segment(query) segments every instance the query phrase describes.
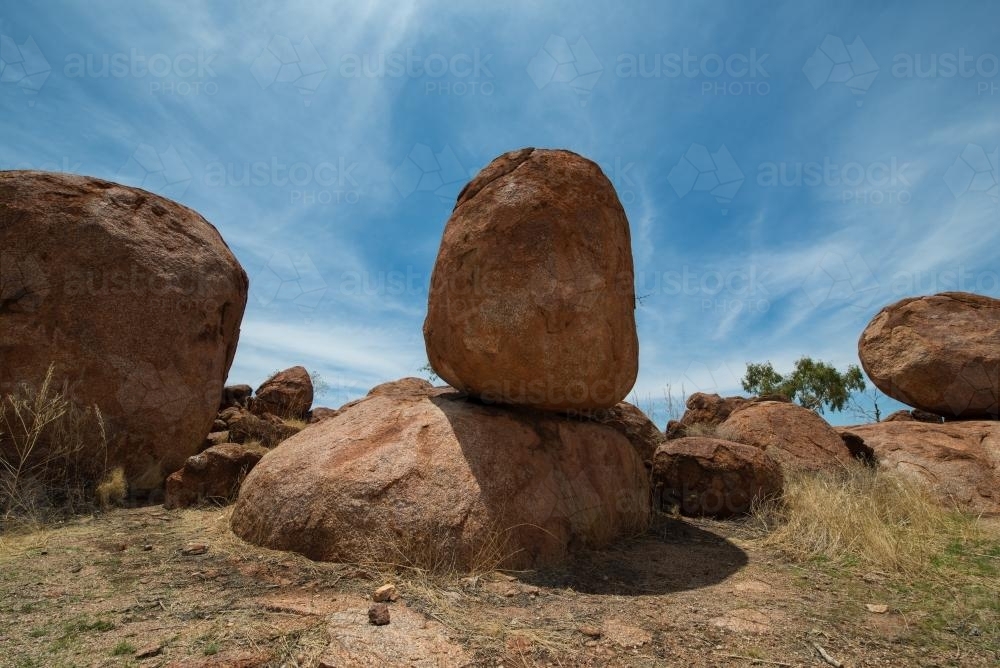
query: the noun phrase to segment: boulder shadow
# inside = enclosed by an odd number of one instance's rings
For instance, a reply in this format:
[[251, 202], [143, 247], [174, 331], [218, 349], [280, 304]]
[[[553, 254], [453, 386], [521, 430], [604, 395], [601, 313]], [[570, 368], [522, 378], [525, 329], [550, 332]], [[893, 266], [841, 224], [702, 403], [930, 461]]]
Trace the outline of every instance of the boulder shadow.
[[745, 552], [725, 537], [680, 519], [654, 513], [653, 523], [649, 530], [640, 536], [624, 540], [608, 548], [577, 553], [564, 565], [518, 574], [518, 579], [533, 586], [567, 588], [587, 594], [628, 596], [659, 595], [702, 588], [722, 582], [746, 566], [749, 560]]

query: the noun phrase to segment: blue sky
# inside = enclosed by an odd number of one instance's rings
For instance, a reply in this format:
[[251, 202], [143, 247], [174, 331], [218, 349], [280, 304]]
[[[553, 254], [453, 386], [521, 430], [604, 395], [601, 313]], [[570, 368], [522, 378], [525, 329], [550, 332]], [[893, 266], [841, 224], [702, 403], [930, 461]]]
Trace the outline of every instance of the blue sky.
[[429, 275], [454, 196], [469, 177], [503, 151], [527, 146], [568, 148], [596, 160], [614, 182], [631, 221], [637, 275], [640, 375], [633, 396], [662, 422], [664, 390], [737, 392], [746, 361], [770, 360], [782, 370], [804, 353], [842, 366], [857, 362], [856, 338], [878, 308], [906, 296], [959, 288], [1000, 297], [1000, 207], [997, 202], [997, 147], [1000, 140], [1000, 6], [987, 3], [767, 3], [645, 2], [610, 8], [609, 4], [514, 2], [464, 9], [445, 2], [269, 3], [8, 2], [0, 12], [0, 167], [72, 171], [148, 188], [191, 206], [216, 225], [251, 277], [251, 292], [231, 381], [257, 384], [273, 370], [300, 363], [320, 373], [332, 387], [321, 403], [337, 405], [379, 382], [419, 372], [426, 361], [421, 334]]

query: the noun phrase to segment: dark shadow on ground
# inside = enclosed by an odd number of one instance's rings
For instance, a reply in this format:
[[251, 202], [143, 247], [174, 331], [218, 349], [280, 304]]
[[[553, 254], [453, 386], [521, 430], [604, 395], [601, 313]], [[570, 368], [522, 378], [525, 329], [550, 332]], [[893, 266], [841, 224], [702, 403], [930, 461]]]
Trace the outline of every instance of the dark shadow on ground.
[[726, 538], [710, 529], [701, 528], [689, 522], [656, 513], [652, 527], [644, 534], [604, 550], [581, 553], [563, 566], [520, 574], [518, 578], [523, 582], [537, 586], [567, 588], [588, 594], [631, 596], [656, 595], [701, 588], [722, 582], [749, 563], [745, 552]]

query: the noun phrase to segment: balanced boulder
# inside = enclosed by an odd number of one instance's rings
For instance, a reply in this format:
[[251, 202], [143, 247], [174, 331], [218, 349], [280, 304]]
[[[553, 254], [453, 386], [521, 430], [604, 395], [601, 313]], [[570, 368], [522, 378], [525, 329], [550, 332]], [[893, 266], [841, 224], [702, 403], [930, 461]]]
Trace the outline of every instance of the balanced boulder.
[[1000, 421], [955, 421], [936, 424], [913, 420], [887, 422], [848, 427], [841, 430], [842, 436], [857, 438], [873, 450], [880, 465], [924, 483], [929, 491], [943, 503], [977, 513], [1000, 514]]
[[836, 468], [853, 461], [851, 453], [838, 433], [821, 417], [813, 411], [792, 403], [781, 401], [760, 401], [751, 403], [735, 411], [718, 426], [717, 433], [719, 438], [754, 446], [763, 450], [785, 468], [813, 471]]
[[668, 441], [657, 449], [653, 462], [653, 483], [662, 499], [676, 504], [684, 515], [704, 515], [722, 518], [747, 513], [755, 502], [779, 495], [783, 487], [783, 476], [780, 466], [760, 448], [715, 438], [699, 437], [683, 437]]
[[130, 489], [141, 493], [161, 488], [164, 478], [198, 450], [213, 423], [236, 347], [248, 289], [247, 276], [215, 228], [196, 212], [152, 193], [93, 178], [44, 172], [0, 171], [0, 393], [10, 392], [19, 382], [39, 386], [51, 364], [56, 387], [65, 387], [75, 403], [98, 406], [108, 427], [108, 451], [90, 455], [105, 457], [109, 466], [123, 466]]
[[527, 408], [488, 406], [450, 388], [427, 388], [403, 383], [404, 387], [380, 386], [379, 391], [343, 408], [338, 415], [309, 426], [267, 454], [245, 479], [230, 522], [235, 533], [247, 541], [268, 548], [294, 551], [316, 560], [400, 562], [401, 558], [421, 568], [531, 567], [562, 561], [572, 549], [605, 546], [615, 539], [646, 529], [650, 518], [649, 485], [646, 470], [631, 444], [618, 430], [595, 421], [570, 418]]
[[634, 384], [638, 366], [638, 347], [634, 315], [633, 265], [628, 220], [611, 183], [596, 164], [570, 151], [527, 148], [500, 155], [463, 188], [446, 227], [432, 276], [424, 335], [429, 362], [437, 374], [451, 385], [490, 402], [525, 405], [550, 410], [610, 408], [623, 399]]
[[1000, 419], [1000, 300], [966, 292], [946, 292], [935, 295], [904, 299], [884, 308], [873, 318], [860, 337], [858, 351], [862, 365], [873, 383], [886, 394], [915, 408], [946, 417], [969, 419]]
[[307, 370], [300, 365], [276, 373], [266, 380], [257, 390], [251, 404], [253, 412], [259, 415], [268, 413], [285, 418], [306, 419], [312, 405], [314, 390], [311, 378]]

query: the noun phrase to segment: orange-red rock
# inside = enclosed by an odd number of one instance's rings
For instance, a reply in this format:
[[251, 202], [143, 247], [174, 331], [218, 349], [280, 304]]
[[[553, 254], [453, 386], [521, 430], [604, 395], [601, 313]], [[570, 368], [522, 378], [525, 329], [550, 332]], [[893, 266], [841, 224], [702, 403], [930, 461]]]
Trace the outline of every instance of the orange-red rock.
[[259, 386], [251, 403], [252, 411], [258, 415], [268, 413], [281, 417], [303, 419], [307, 417], [313, 401], [314, 389], [308, 372], [303, 366], [296, 366], [275, 373]]
[[913, 407], [939, 415], [967, 419], [997, 419], [1000, 415], [1000, 300], [981, 295], [962, 292], [946, 292], [935, 295], [904, 299], [882, 309], [867, 326], [859, 339], [858, 352], [862, 365], [874, 384], [886, 394]]
[[653, 462], [653, 483], [665, 499], [677, 504], [684, 515], [706, 515], [722, 518], [747, 513], [755, 501], [781, 494], [783, 486], [783, 476], [779, 465], [760, 448], [715, 438], [697, 437], [683, 437], [666, 442], [657, 449]]
[[717, 429], [717, 437], [757, 447], [763, 450], [784, 467], [812, 471], [835, 468], [853, 461], [851, 453], [838, 433], [823, 418], [813, 411], [792, 403], [781, 401], [761, 401], [751, 403], [734, 411]]
[[196, 453], [211, 428], [234, 353], [247, 296], [247, 276], [215, 228], [195, 211], [149, 192], [89, 177], [39, 172], [0, 172], [0, 392], [9, 392], [18, 381], [37, 386], [54, 363], [56, 385], [68, 384], [70, 396], [81, 405], [97, 405], [105, 417], [111, 438], [107, 459], [109, 466], [123, 466], [130, 490], [141, 492], [160, 488], [166, 475], [180, 468], [188, 456]]
[[918, 421], [894, 421], [847, 427], [841, 430], [842, 434], [852, 434], [873, 450], [881, 466], [897, 471], [926, 484], [928, 490], [942, 502], [975, 512], [1000, 513], [1000, 421], [962, 421], [936, 424]]
[[527, 148], [502, 155], [489, 164], [463, 190], [447, 223], [432, 277], [424, 335], [429, 361], [437, 374], [453, 386], [493, 402], [527, 405], [552, 410], [611, 408], [625, 397], [635, 382], [638, 364], [638, 347], [634, 316], [633, 266], [628, 221], [611, 183], [595, 163], [569, 151]]
[[244, 481], [230, 524], [235, 532], [249, 542], [274, 549], [295, 551], [317, 560], [366, 561], [405, 558], [417, 566], [481, 567], [494, 557], [509, 567], [530, 567], [562, 561], [572, 549], [602, 546], [647, 526], [650, 516], [648, 475], [634, 448], [618, 430], [594, 421], [570, 418], [526, 408], [483, 405], [450, 388], [411, 388], [393, 392], [383, 385], [380, 392], [343, 408], [339, 415], [311, 425], [267, 454]]
[[170, 508], [190, 507], [205, 502], [228, 502], [234, 498], [244, 477], [259, 461], [267, 451], [262, 446], [225, 443], [211, 447], [200, 453], [188, 458], [183, 467], [169, 476], [166, 481], [165, 507]]

